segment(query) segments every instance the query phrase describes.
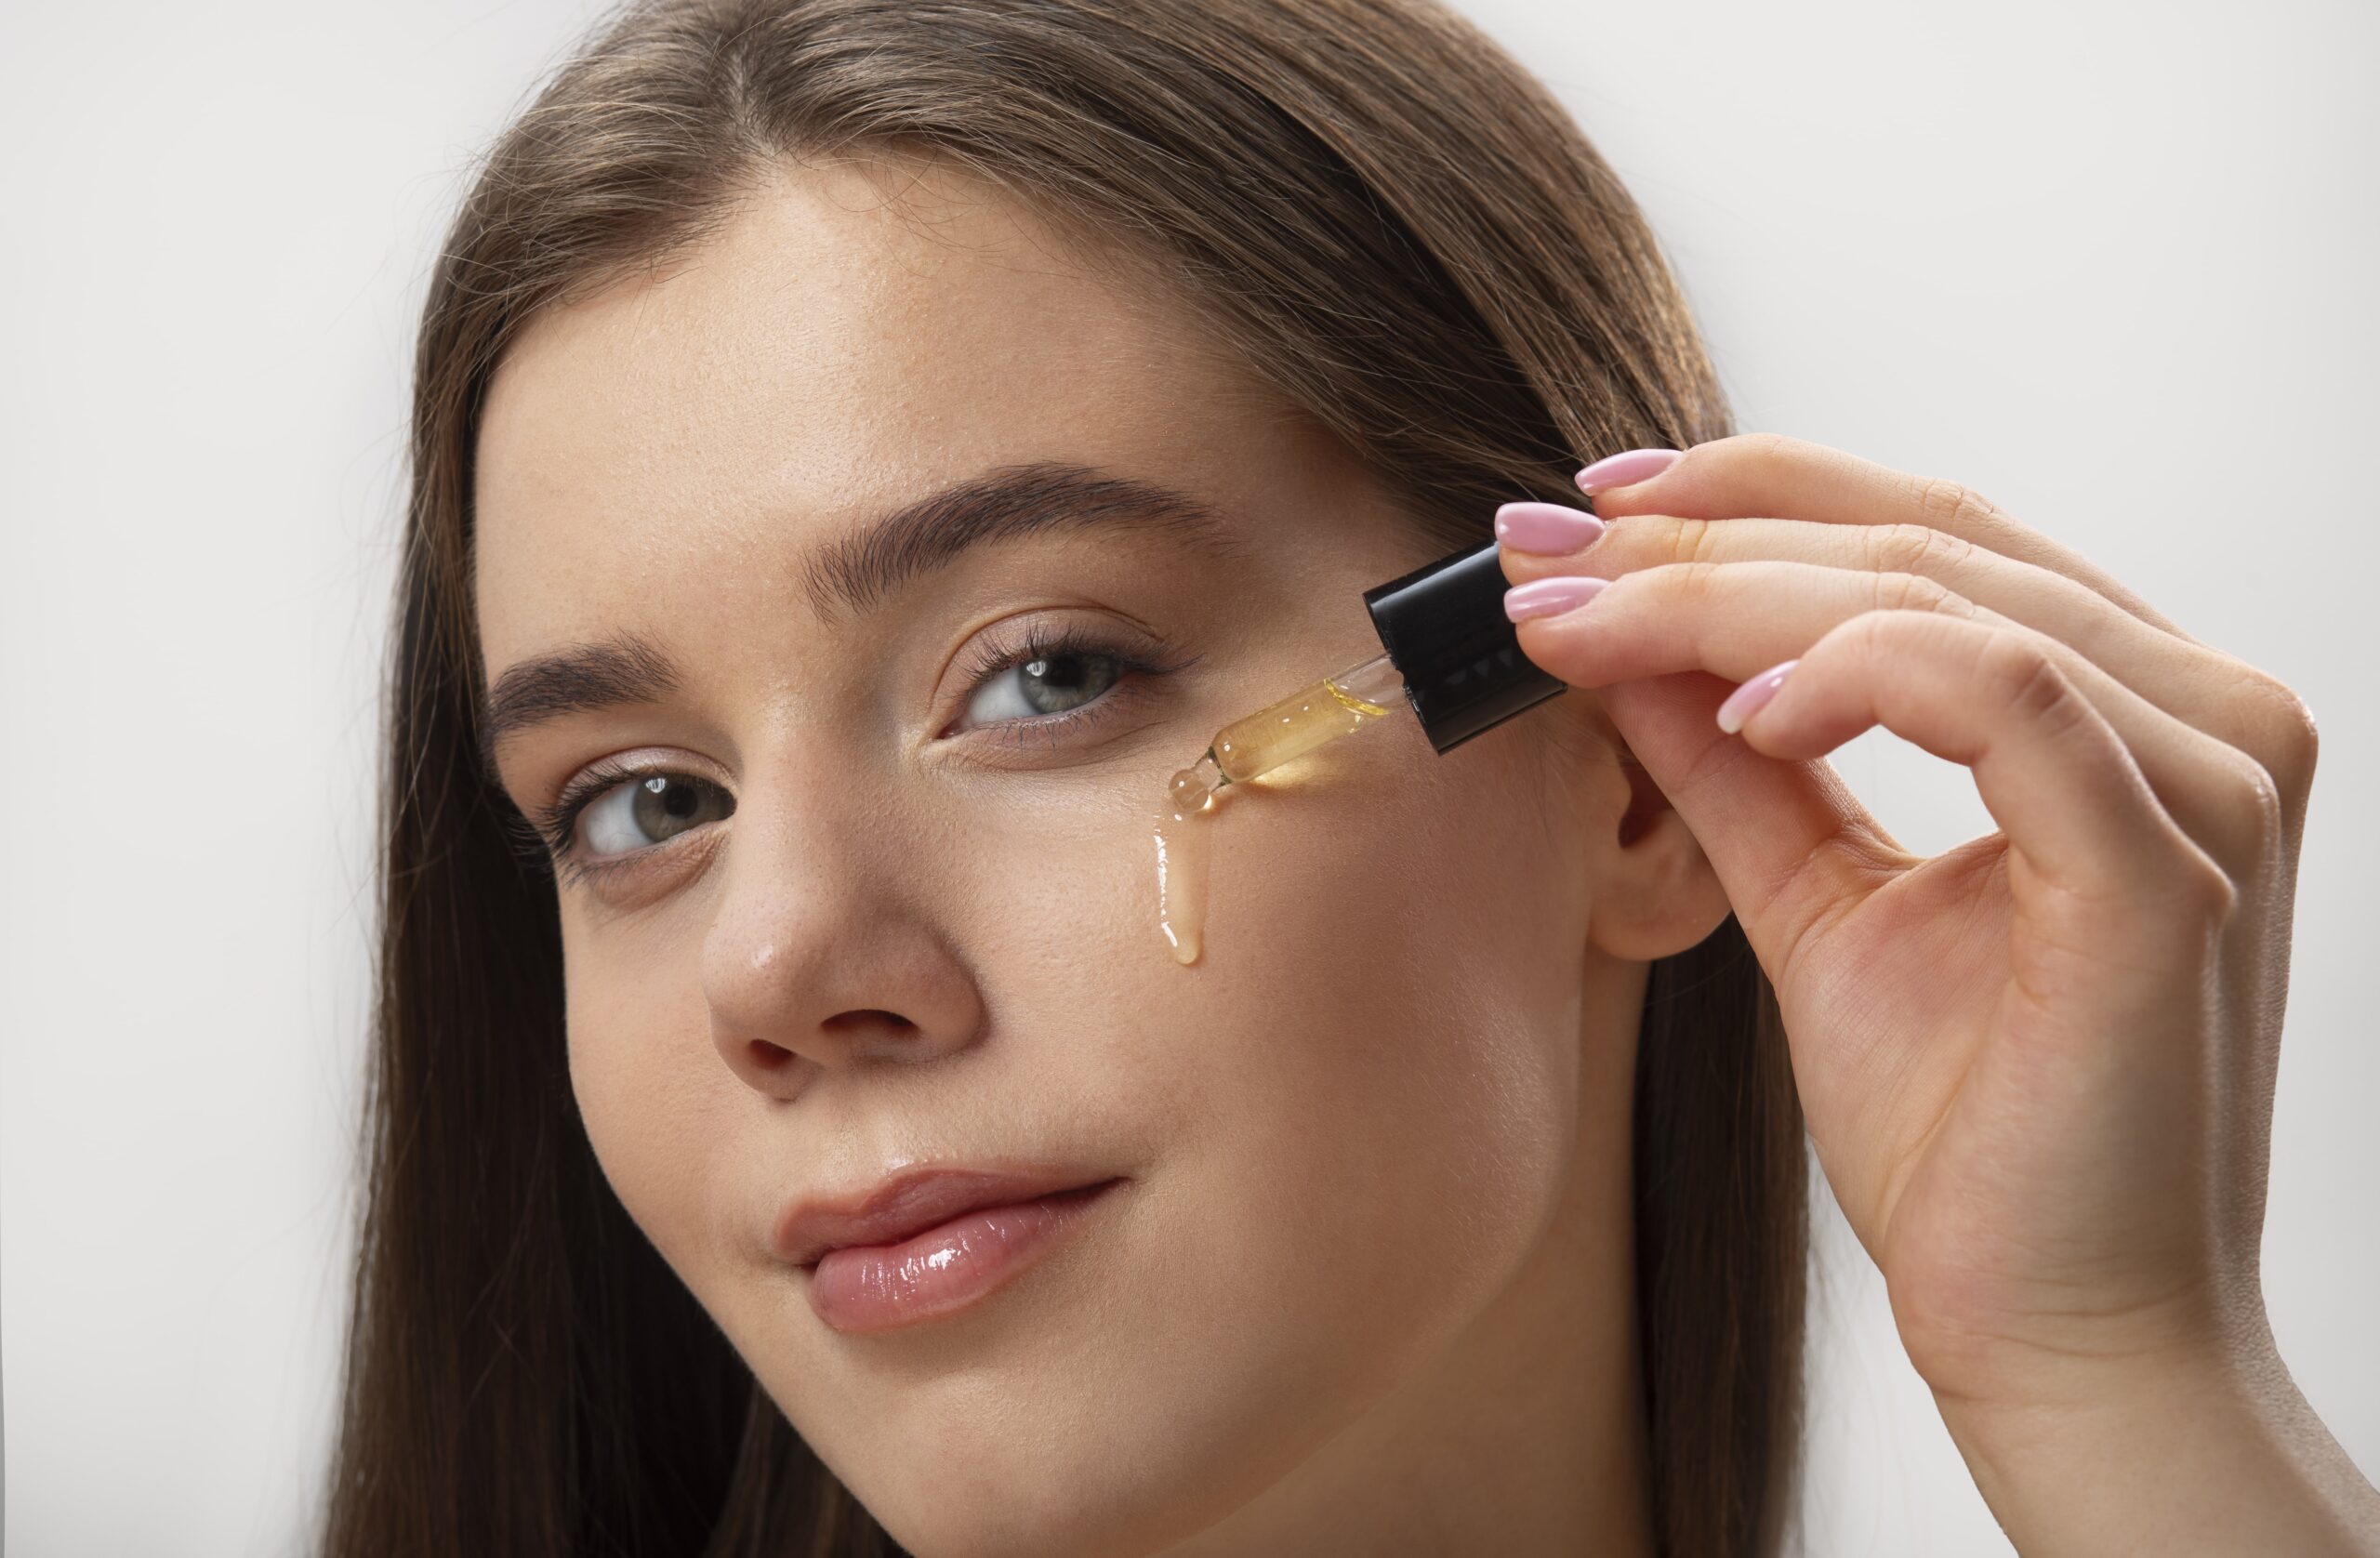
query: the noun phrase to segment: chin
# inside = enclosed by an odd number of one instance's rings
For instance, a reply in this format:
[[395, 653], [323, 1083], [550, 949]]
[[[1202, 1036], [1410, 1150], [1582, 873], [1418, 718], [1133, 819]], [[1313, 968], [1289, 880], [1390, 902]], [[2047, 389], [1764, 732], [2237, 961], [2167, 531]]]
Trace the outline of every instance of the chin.
[[[1016, 1303], [867, 1342], [895, 1341], [858, 1362], [839, 1353], [847, 1395], [826, 1399], [821, 1378], [788, 1369], [787, 1415], [851, 1492], [914, 1558], [1135, 1558], [1185, 1542], [1259, 1498], [1389, 1388], [1424, 1345], [1425, 1328], [1380, 1324], [1401, 1317], [1351, 1312], [1342, 1297], [1281, 1288], [1261, 1257], [1241, 1267], [1166, 1261], [1130, 1266], [1093, 1292], [1053, 1281], [1051, 1292], [1012, 1291]], [[1267, 1308], [1254, 1301], [1267, 1287], [1293, 1306]]]
[[845, 1485], [914, 1558], [1137, 1558], [1189, 1539], [1254, 1495], [1272, 1475], [1249, 1459], [1243, 1440], [1210, 1438], [1166, 1407], [1118, 1396], [1098, 1401], [985, 1403], [984, 1413], [917, 1436], [915, 1443], [874, 1446], [848, 1469]]

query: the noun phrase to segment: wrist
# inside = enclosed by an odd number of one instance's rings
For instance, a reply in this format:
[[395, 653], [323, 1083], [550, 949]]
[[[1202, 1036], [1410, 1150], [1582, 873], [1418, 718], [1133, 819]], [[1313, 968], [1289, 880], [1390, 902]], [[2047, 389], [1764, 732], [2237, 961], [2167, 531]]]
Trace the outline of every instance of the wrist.
[[2041, 1385], [2028, 1395], [1998, 1394], [1990, 1401], [1936, 1391], [1937, 1405], [1990, 1506], [2016, 1549], [2027, 1555], [2124, 1551], [2192, 1552], [2282, 1551], [2380, 1558], [2380, 1496], [2354, 1467], [2306, 1402], [2267, 1337], [2259, 1345], [2131, 1358], [2045, 1361], [2034, 1376]]

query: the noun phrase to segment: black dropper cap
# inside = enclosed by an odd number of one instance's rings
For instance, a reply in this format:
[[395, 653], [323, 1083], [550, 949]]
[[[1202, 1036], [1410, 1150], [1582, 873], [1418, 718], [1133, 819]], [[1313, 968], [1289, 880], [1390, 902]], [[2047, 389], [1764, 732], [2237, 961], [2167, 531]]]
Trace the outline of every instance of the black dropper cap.
[[1406, 692], [1426, 734], [1440, 754], [1564, 690], [1568, 685], [1530, 661], [1519, 647], [1514, 625], [1506, 615], [1501, 600], [1508, 586], [1501, 567], [1497, 543], [1492, 540], [1448, 556], [1366, 591], [1363, 598], [1387, 655], [1404, 679]]

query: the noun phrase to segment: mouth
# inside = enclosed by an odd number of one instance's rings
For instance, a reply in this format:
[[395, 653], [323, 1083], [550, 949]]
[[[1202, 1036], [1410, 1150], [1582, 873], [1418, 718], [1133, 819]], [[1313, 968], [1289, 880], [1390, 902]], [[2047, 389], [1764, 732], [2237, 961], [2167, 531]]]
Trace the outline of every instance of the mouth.
[[841, 1333], [863, 1334], [904, 1327], [951, 1314], [1005, 1287], [1078, 1232], [1125, 1178], [1089, 1179], [1078, 1171], [1045, 1168], [1005, 1170], [932, 1168], [894, 1177], [857, 1199], [804, 1201], [789, 1208], [774, 1232], [778, 1255], [805, 1274], [808, 1299], [823, 1322]]

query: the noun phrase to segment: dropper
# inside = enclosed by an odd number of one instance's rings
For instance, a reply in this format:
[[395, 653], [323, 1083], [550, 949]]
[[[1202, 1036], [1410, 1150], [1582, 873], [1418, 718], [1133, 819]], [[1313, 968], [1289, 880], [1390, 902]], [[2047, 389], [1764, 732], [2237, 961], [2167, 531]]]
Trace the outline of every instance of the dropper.
[[1173, 775], [1153, 822], [1158, 926], [1177, 962], [1187, 966], [1200, 957], [1207, 899], [1208, 836], [1220, 800], [1231, 788], [1387, 717], [1400, 706], [1409, 709], [1439, 754], [1565, 690], [1567, 685], [1526, 657], [1501, 602], [1505, 586], [1495, 541], [1450, 554], [1363, 595], [1384, 652], [1223, 727], [1197, 761]]
[[1172, 775], [1168, 795], [1177, 812], [1185, 815], [1205, 809], [1215, 792], [1231, 784], [1243, 783], [1389, 714], [1405, 701], [1403, 676], [1384, 653], [1355, 667], [1317, 682], [1221, 730], [1198, 761]]
[[1439, 754], [1562, 691], [1567, 685], [1526, 657], [1501, 602], [1506, 584], [1493, 539], [1449, 555], [1365, 592], [1363, 597], [1385, 652], [1222, 728], [1197, 762], [1173, 774], [1167, 795], [1174, 812], [1184, 818], [1203, 811], [1226, 786], [1242, 783], [1384, 718], [1400, 705], [1410, 708]]

